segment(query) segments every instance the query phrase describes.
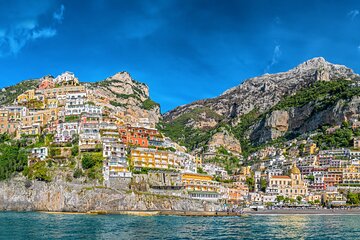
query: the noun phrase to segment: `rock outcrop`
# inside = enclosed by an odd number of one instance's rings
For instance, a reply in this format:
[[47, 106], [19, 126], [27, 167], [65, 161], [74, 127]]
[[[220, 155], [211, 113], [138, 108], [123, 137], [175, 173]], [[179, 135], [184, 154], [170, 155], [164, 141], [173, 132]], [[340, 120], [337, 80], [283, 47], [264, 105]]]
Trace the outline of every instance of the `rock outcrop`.
[[230, 133], [226, 130], [222, 130], [222, 131], [215, 133], [211, 138], [208, 144], [208, 149], [209, 149], [207, 153], [215, 153], [218, 148], [222, 146], [223, 147], [228, 151], [235, 154], [240, 154], [241, 152], [240, 142]]
[[[161, 117], [160, 110], [160, 105], [150, 100], [149, 89], [147, 85], [134, 80], [128, 72], [120, 72], [102, 81], [86, 84], [86, 85], [90, 91], [91, 99], [112, 110], [117, 109], [135, 118], [148, 118], [150, 122], [154, 125], [159, 122]], [[151, 104], [145, 105], [144, 102], [150, 102]]]
[[127, 191], [121, 191], [109, 188], [98, 187], [88, 184], [71, 183], [63, 181], [57, 181], [48, 183], [36, 181], [30, 183], [23, 177], [17, 177], [10, 180], [0, 182], [0, 211], [8, 210], [19, 211], [52, 211], [77, 212], [100, 211], [145, 210], [171, 210], [200, 211], [217, 210], [218, 204], [214, 203], [177, 197]]

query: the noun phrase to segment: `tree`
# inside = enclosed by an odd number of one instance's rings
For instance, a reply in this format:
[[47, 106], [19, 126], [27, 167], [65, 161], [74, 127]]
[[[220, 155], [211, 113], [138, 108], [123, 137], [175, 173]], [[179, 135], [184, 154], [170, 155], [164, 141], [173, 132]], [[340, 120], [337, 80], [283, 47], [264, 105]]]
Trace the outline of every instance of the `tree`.
[[296, 199], [299, 204], [302, 200], [302, 197], [301, 196], [297, 196]]
[[347, 203], [352, 204], [356, 204], [356, 205], [360, 203], [359, 196], [355, 193], [350, 192], [352, 191], [348, 191], [347, 196]]
[[276, 197], [276, 201], [279, 203], [284, 201], [285, 200], [284, 196], [279, 195]]
[[265, 178], [261, 178], [260, 181], [260, 183], [261, 191], [265, 192], [267, 187], [267, 182]]
[[247, 177], [246, 179], [246, 183], [248, 186], [250, 191], [254, 191], [255, 185], [255, 181], [253, 177]]

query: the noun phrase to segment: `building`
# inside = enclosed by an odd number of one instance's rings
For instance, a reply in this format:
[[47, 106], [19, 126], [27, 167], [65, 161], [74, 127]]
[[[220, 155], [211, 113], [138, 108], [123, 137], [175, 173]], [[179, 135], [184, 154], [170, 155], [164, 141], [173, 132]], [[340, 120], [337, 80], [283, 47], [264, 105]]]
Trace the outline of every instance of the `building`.
[[55, 86], [54, 79], [52, 77], [48, 76], [46, 78], [45, 76], [38, 87], [39, 90], [49, 89], [50, 88], [54, 88]]
[[65, 123], [59, 123], [57, 126], [57, 128], [55, 138], [55, 142], [61, 143], [64, 142], [68, 142], [72, 140], [75, 135], [79, 134], [79, 123], [77, 122], [69, 122]]
[[220, 196], [219, 192], [220, 190], [220, 183], [213, 181], [211, 176], [202, 174], [192, 173], [183, 173], [181, 177], [181, 178], [186, 190], [187, 190], [190, 198], [200, 199], [207, 200], [218, 200]]
[[121, 127], [119, 130], [122, 140], [125, 144], [137, 146], [141, 147], [145, 147], [145, 148], [149, 146], [149, 141], [154, 146], [158, 146], [163, 144], [161, 144], [163, 141], [162, 136], [157, 130], [157, 129], [138, 127], [134, 127], [127, 125], [128, 126]]
[[27, 91], [23, 93], [18, 96], [16, 101], [18, 104], [25, 103], [31, 100], [35, 99], [35, 90], [27, 90]]
[[129, 171], [126, 156], [126, 147], [124, 144], [118, 143], [114, 141], [107, 141], [103, 143], [103, 157], [105, 158], [104, 165], [104, 176], [105, 180], [109, 180], [111, 178], [115, 178], [119, 177], [126, 178], [132, 177], [132, 173]]
[[79, 80], [75, 77], [74, 73], [66, 71], [62, 74], [56, 77], [54, 80], [55, 83], [64, 86], [75, 86], [79, 85]]
[[300, 171], [296, 166], [294, 163], [293, 165], [290, 172], [290, 176], [286, 176], [282, 175], [278, 176], [274, 176], [270, 177], [270, 180], [268, 184], [268, 188], [266, 190], [267, 193], [275, 195], [280, 195], [289, 197], [294, 199], [298, 196], [303, 196], [307, 195], [308, 191], [307, 184], [303, 181], [302, 176]]
[[360, 137], [355, 137], [353, 141], [353, 147], [356, 149], [360, 149]]
[[139, 148], [132, 149], [131, 152], [131, 163], [134, 168], [146, 168], [169, 169], [176, 169], [180, 168], [180, 161], [176, 154], [172, 152], [168, 151], [164, 151], [150, 148], [145, 148], [137, 147]]
[[32, 155], [37, 158], [43, 161], [44, 160], [48, 157], [48, 148], [46, 147], [41, 147], [39, 148], [33, 148], [31, 151], [31, 155]]
[[304, 154], [307, 155], [314, 155], [318, 149], [315, 143], [310, 143], [306, 144], [303, 150]]
[[350, 184], [348, 185], [355, 184], [360, 184], [360, 173], [358, 168], [352, 165], [343, 169], [342, 182], [344, 184]]

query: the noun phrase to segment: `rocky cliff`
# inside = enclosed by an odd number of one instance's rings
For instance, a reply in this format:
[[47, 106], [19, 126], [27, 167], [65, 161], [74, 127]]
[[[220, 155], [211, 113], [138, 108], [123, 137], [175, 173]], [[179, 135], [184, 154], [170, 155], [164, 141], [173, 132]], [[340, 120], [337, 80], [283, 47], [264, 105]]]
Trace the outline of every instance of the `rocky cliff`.
[[[286, 133], [295, 129], [300, 133], [317, 127], [322, 120], [327, 119], [325, 122], [332, 123], [338, 122], [342, 117], [335, 114], [336, 108], [331, 110], [336, 104], [320, 111], [316, 111], [321, 115], [317, 114], [313, 115], [316, 104], [310, 102], [306, 105], [285, 110], [281, 109], [273, 112], [269, 112], [286, 97], [294, 95], [299, 91], [309, 87], [317, 82], [329, 82], [338, 80], [352, 82], [360, 80], [359, 75], [355, 74], [351, 69], [344, 66], [330, 63], [321, 57], [309, 60], [286, 72], [274, 74], [267, 74], [246, 80], [238, 86], [226, 91], [221, 95], [215, 98], [202, 100], [175, 108], [175, 109], [164, 114], [164, 129], [174, 140], [183, 140], [184, 131], [173, 132], [169, 132], [167, 126], [175, 126], [181, 129], [181, 126], [189, 132], [207, 131], [209, 132], [219, 126], [227, 125], [235, 128], [243, 124], [245, 116], [253, 111], [257, 111], [257, 115], [267, 114], [265, 118], [261, 118], [261, 122], [245, 123], [250, 126], [249, 131], [243, 131], [240, 135], [246, 133], [247, 137], [251, 136], [251, 140], [256, 143], [263, 142], [283, 136]], [[201, 146], [206, 146], [211, 137], [211, 133], [210, 136], [203, 135], [202, 142], [196, 141], [196, 143], [187, 146], [195, 150]], [[207, 114], [207, 118], [199, 118], [194, 112], [204, 111], [203, 109], [212, 114]], [[192, 142], [189, 138], [185, 142]], [[355, 109], [349, 109], [350, 112]], [[345, 100], [347, 104], [348, 99]]]
[[128, 72], [120, 72], [102, 81], [86, 84], [91, 93], [93, 100], [100, 103], [104, 103], [103, 105], [111, 109], [115, 109], [116, 108], [136, 118], [149, 118], [150, 122], [155, 124], [158, 123], [161, 117], [160, 110], [160, 105], [154, 102], [150, 98], [148, 85], [137, 81], [132, 78]]
[[207, 202], [176, 197], [120, 190], [95, 186], [88, 183], [74, 183], [58, 180], [48, 183], [37, 181], [30, 182], [23, 177], [19, 176], [7, 181], [0, 181], [0, 211], [6, 210], [23, 211], [60, 211], [77, 212], [100, 211], [145, 210], [173, 210], [196, 211], [205, 211], [218, 209], [219, 205], [215, 203]]

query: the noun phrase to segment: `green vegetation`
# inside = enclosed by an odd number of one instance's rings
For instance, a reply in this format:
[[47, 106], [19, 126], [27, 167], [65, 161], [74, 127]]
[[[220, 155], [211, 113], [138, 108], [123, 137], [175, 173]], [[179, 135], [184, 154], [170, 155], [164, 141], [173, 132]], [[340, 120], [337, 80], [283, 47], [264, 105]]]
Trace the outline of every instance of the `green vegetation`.
[[78, 156], [79, 152], [79, 146], [78, 145], [74, 145], [71, 149], [71, 155], [74, 157]]
[[255, 187], [255, 181], [253, 177], [247, 177], [246, 180], [246, 184], [248, 185], [249, 191], [252, 191], [250, 192], [254, 191]]
[[0, 105], [6, 105], [11, 104], [14, 102], [18, 95], [19, 95], [30, 89], [33, 89], [38, 86], [39, 82], [38, 78], [34, 80], [30, 80], [24, 81], [13, 86], [7, 87], [4, 89], [7, 91], [0, 91]]
[[71, 115], [69, 116], [65, 116], [65, 122], [76, 122], [80, 120], [80, 116], [78, 115]]
[[247, 157], [253, 152], [259, 149], [259, 147], [257, 147], [253, 146], [249, 139], [245, 137], [245, 133], [249, 128], [251, 126], [263, 116], [264, 115], [260, 114], [258, 109], [254, 109], [248, 113], [243, 115], [240, 119], [240, 123], [235, 127], [234, 127], [233, 131], [236, 138], [239, 139], [241, 145], [242, 153], [245, 158]]
[[349, 204], [353, 204], [357, 205], [360, 204], [360, 193], [356, 193], [349, 191], [348, 191], [347, 195], [346, 199], [347, 197], [347, 203]]
[[25, 106], [30, 109], [43, 109], [44, 107], [44, 103], [42, 101], [35, 99], [31, 99], [31, 100], [25, 103]]
[[26, 150], [21, 144], [21, 142], [17, 141], [7, 141], [8, 136], [4, 135], [2, 135], [0, 139], [0, 180], [4, 180], [8, 178], [15, 172], [20, 172], [24, 170], [24, 169], [27, 165], [27, 154]]
[[125, 105], [120, 103], [119, 103], [116, 101], [110, 101], [110, 104], [116, 107], [122, 107]]
[[87, 153], [83, 154], [82, 159], [82, 167], [85, 171], [86, 174], [89, 179], [96, 179], [100, 181], [104, 180], [103, 179], [102, 171], [103, 163], [104, 157], [103, 159], [102, 152], [94, 152], [92, 153]]
[[261, 189], [260, 190], [264, 192], [265, 192], [267, 187], [267, 183], [266, 179], [262, 177], [260, 180], [260, 185]]
[[323, 127], [321, 132], [312, 138], [315, 143], [322, 149], [337, 148], [347, 147], [347, 148], [352, 146], [352, 142], [353, 136], [356, 133], [350, 128], [348, 128], [348, 124], [347, 123], [343, 123], [341, 127], [342, 128], [337, 129], [332, 133], [328, 134], [326, 133], [326, 129], [327, 128]]
[[330, 106], [334, 105], [338, 101], [341, 99], [349, 99], [354, 96], [360, 96], [360, 88], [356, 87], [352, 87], [349, 85], [353, 82], [344, 80], [339, 80], [335, 81], [319, 81], [311, 85], [307, 88], [305, 88], [299, 91], [294, 95], [286, 97], [277, 104], [272, 110], [282, 110], [287, 109], [291, 107], [300, 107], [312, 102], [317, 102], [315, 111], [319, 111], [325, 109]]
[[52, 180], [52, 176], [51, 175], [48, 167], [46, 162], [42, 161], [41, 161], [34, 164], [30, 167], [25, 170], [24, 173], [29, 179], [42, 181], [49, 182]]
[[230, 174], [234, 173], [236, 169], [238, 169], [240, 166], [239, 162], [239, 158], [230, 154], [228, 155], [217, 155], [214, 157], [210, 159], [204, 160], [204, 162], [211, 163], [213, 163], [222, 167]]
[[197, 173], [202, 174], [206, 174], [208, 173], [204, 171], [202, 167], [197, 167]]
[[209, 108], [205, 107], [201, 108], [197, 108], [190, 111], [181, 115], [175, 119], [171, 122], [166, 124], [163, 123], [158, 126], [159, 130], [163, 132], [167, 136], [173, 140], [186, 147], [190, 150], [201, 147], [205, 146], [206, 142], [212, 137], [211, 131], [213, 129], [198, 129], [186, 126], [191, 120], [197, 121], [201, 119], [201, 115], [205, 115], [207, 119], [214, 119], [219, 122], [224, 118]]
[[151, 110], [156, 107], [160, 105], [149, 98], [145, 100], [142, 104], [142, 108], [146, 110]]
[[76, 168], [73, 174], [74, 179], [75, 178], [79, 178], [83, 176], [83, 172], [81, 168]]

